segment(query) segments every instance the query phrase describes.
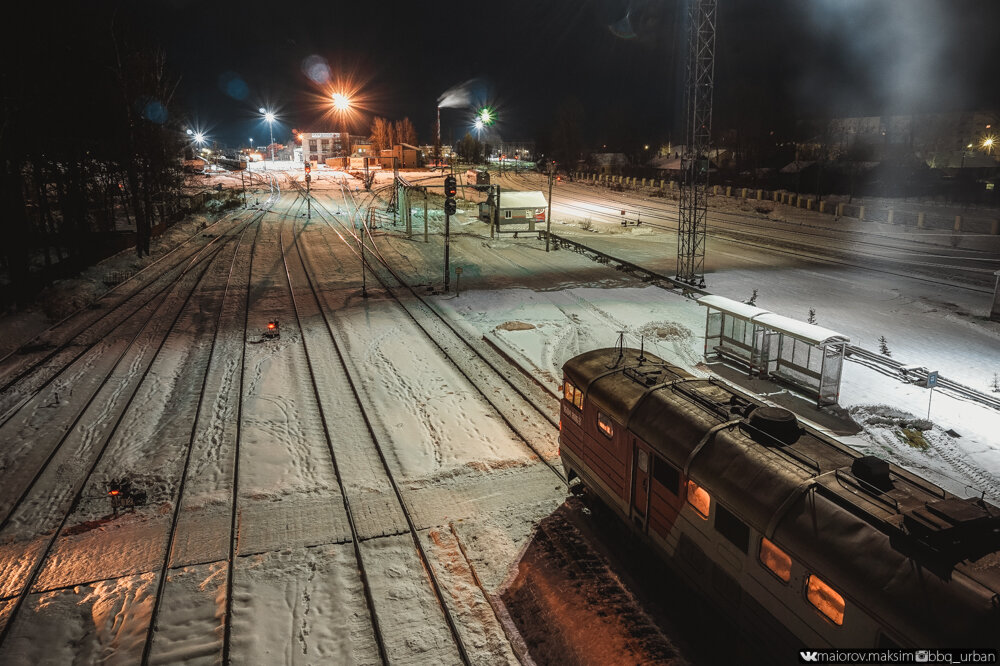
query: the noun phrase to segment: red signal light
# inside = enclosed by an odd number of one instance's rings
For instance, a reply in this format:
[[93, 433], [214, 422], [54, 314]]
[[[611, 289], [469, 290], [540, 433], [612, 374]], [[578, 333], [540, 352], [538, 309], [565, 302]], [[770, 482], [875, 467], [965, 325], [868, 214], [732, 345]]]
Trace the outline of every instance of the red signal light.
[[120, 491], [116, 489], [114, 490], [109, 491], [109, 495], [115, 496], [119, 494], [120, 492]]
[[273, 322], [269, 322], [268, 325], [268, 329], [272, 330], [275, 328], [275, 324]]

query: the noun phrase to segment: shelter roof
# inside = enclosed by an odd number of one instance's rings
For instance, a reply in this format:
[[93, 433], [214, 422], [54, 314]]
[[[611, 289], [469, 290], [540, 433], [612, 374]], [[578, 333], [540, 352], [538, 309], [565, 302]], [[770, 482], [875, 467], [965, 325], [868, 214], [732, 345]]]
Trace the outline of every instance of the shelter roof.
[[698, 304], [719, 310], [727, 314], [747, 320], [766, 328], [776, 331], [813, 345], [821, 346], [834, 343], [850, 343], [850, 338], [827, 328], [804, 322], [770, 312], [766, 310], [717, 295], [708, 295], [697, 299]]
[[544, 194], [540, 191], [502, 191], [500, 197], [500, 208], [543, 208], [547, 206], [547, 202]]

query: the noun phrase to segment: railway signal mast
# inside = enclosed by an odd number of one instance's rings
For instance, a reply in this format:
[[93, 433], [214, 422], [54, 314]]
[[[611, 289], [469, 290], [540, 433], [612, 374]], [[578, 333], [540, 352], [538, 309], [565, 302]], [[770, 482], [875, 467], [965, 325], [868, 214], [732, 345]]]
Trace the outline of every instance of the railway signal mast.
[[704, 274], [709, 168], [709, 158], [714, 80], [715, 31], [717, 0], [689, 0], [689, 20], [690, 26], [687, 74], [686, 122], [685, 133], [686, 137], [685, 154], [682, 161], [683, 175], [680, 196], [676, 278], [691, 285], [705, 286]]

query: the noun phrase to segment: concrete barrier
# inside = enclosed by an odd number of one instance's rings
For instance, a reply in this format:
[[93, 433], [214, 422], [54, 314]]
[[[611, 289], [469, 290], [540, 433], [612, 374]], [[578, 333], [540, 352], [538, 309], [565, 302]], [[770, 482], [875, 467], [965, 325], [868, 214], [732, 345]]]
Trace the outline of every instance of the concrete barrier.
[[894, 210], [890, 209], [888, 210], [887, 219], [887, 224], [892, 225], [894, 224]]
[[860, 206], [859, 209], [859, 214], [858, 219], [860, 220], [864, 220], [865, 218], [865, 206]]

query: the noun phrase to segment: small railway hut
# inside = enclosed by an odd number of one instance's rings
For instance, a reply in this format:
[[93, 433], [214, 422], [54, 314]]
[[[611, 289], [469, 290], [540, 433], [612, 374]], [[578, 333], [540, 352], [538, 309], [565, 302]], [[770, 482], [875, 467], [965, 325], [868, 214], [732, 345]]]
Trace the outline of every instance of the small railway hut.
[[485, 202], [479, 204], [479, 217], [487, 221], [497, 219], [498, 233], [535, 232], [537, 227], [540, 231], [544, 229], [547, 201], [544, 194], [540, 191], [500, 192], [497, 198], [497, 192], [498, 188], [494, 188]]
[[849, 338], [832, 330], [779, 315], [757, 307], [715, 295], [708, 295], [697, 300], [698, 304], [707, 307], [704, 354], [706, 358], [713, 355], [735, 362], [746, 367], [751, 375], [782, 380], [803, 390], [816, 398], [818, 406], [838, 404], [843, 361]]

